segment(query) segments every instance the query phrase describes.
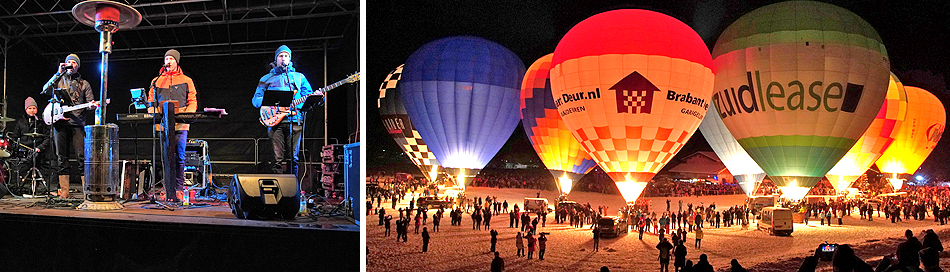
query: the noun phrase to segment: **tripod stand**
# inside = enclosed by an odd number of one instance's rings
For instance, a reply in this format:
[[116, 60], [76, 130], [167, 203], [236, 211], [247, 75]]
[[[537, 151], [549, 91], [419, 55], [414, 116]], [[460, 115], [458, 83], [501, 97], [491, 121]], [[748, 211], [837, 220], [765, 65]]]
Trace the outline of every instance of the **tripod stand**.
[[37, 197], [37, 186], [40, 182], [45, 189], [43, 193], [49, 196], [49, 186], [46, 182], [40, 170], [36, 166], [36, 160], [39, 154], [36, 150], [36, 137], [44, 137], [45, 135], [34, 132], [28, 134], [24, 134], [24, 136], [29, 136], [34, 139], [32, 148], [17, 142], [17, 144], [30, 150], [29, 157], [31, 157], [32, 166], [22, 178], [19, 184], [24, 184], [29, 178], [30, 182], [31, 195], [24, 194], [24, 197]]

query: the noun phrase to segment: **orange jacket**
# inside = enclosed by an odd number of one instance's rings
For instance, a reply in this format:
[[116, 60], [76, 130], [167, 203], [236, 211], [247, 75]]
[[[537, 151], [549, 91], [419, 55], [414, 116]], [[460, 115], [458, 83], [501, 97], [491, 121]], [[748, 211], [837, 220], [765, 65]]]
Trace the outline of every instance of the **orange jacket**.
[[[148, 102], [155, 102], [155, 92], [158, 91], [160, 101], [176, 100], [180, 103], [177, 112], [197, 112], [197, 94], [195, 85], [192, 79], [181, 72], [181, 67], [176, 71], [167, 71], [152, 80], [153, 84], [148, 93]], [[178, 123], [175, 130], [189, 130], [191, 125]], [[155, 129], [162, 131], [163, 129], [157, 125]], [[161, 108], [160, 104], [155, 106]], [[150, 108], [149, 112], [153, 112]]]

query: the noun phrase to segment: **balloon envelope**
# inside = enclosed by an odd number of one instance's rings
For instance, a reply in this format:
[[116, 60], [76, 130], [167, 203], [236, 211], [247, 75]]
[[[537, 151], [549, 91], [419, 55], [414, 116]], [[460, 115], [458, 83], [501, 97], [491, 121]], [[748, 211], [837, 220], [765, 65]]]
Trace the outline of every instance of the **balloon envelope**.
[[625, 200], [629, 202], [635, 201], [651, 178], [678, 152], [695, 131], [707, 109], [713, 80], [712, 63], [708, 49], [695, 31], [675, 18], [654, 11], [623, 9], [597, 14], [577, 24], [558, 43], [552, 60], [551, 81], [553, 97], [559, 113], [574, 136], [599, 165], [615, 182]]
[[[765, 173], [739, 144], [725, 126], [718, 114], [706, 114], [698, 128], [710, 146], [719, 157], [737, 182], [743, 190], [748, 196], [752, 196], [758, 184], [760, 184], [766, 175]], [[717, 112], [714, 105], [710, 105], [709, 113]]]
[[905, 86], [905, 90], [907, 94], [907, 111], [905, 120], [893, 142], [876, 162], [879, 169], [884, 173], [903, 174], [913, 174], [930, 154], [942, 136], [943, 131], [946, 124], [946, 111], [939, 99], [928, 91], [917, 87]]
[[[471, 36], [455, 36], [430, 42], [415, 51], [406, 62], [401, 80], [399, 95], [413, 124], [446, 171], [458, 172], [447, 168], [462, 169], [482, 169], [506, 142], [520, 120], [519, 107], [520, 84], [525, 70], [523, 63], [515, 54], [503, 46], [485, 39]], [[470, 175], [474, 172], [464, 171]]]
[[903, 85], [892, 72], [885, 101], [874, 120], [862, 136], [841, 160], [825, 175], [838, 192], [846, 191], [851, 184], [867, 171], [891, 144], [897, 136], [906, 116], [907, 110], [907, 96]]
[[805, 1], [788, 1], [769, 5], [749, 12], [728, 27], [717, 41], [713, 54], [716, 71], [715, 87], [712, 102], [719, 111], [708, 114], [719, 114], [727, 128], [748, 153], [779, 187], [799, 186], [809, 188], [814, 186], [848, 151], [869, 126], [882, 105], [887, 89], [889, 70], [889, 59], [880, 37], [870, 24], [848, 10], [825, 3]]
[[521, 87], [521, 107], [522, 125], [533, 147], [547, 169], [551, 171], [556, 181], [555, 183], [562, 194], [569, 194], [575, 181], [592, 169], [596, 164], [592, 159], [574, 138], [560, 116], [552, 98], [549, 73], [553, 54], [549, 54], [540, 58], [528, 68]]
[[410, 159], [421, 171], [428, 180], [437, 179], [439, 164], [434, 154], [428, 150], [428, 148], [418, 132], [413, 126], [406, 112], [402, 101], [398, 95], [398, 85], [403, 68], [403, 64], [388, 74], [380, 87], [380, 91], [378, 101], [378, 105], [381, 118], [388, 132], [393, 139]]

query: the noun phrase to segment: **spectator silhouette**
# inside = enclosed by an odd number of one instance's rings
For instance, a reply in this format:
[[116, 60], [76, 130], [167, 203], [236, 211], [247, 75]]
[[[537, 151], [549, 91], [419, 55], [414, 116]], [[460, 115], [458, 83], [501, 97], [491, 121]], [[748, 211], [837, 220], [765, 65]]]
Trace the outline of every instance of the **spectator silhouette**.
[[733, 272], [747, 272], [747, 270], [741, 266], [737, 260], [738, 259], [732, 259], [730, 263], [731, 264], [730, 271]]
[[498, 251], [494, 252], [494, 257], [491, 263], [491, 272], [500, 272], [504, 271], [505, 264], [503, 259], [500, 257]]
[[919, 253], [921, 262], [924, 266], [924, 271], [930, 272], [943, 271], [939, 266], [939, 255], [943, 248], [939, 237], [932, 229], [928, 229], [923, 238], [922, 249]]
[[694, 265], [690, 271], [697, 272], [714, 272], [713, 268], [708, 261], [708, 258], [706, 254], [701, 254], [698, 262]]
[[832, 265], [836, 272], [871, 272], [875, 270], [864, 261], [856, 256], [854, 250], [847, 244], [842, 244], [837, 247], [832, 259]]

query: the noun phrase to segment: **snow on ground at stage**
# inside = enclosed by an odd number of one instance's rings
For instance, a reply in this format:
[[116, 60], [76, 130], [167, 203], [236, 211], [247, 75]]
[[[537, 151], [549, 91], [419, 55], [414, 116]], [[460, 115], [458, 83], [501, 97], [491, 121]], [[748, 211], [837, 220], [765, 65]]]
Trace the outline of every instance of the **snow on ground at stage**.
[[[903, 241], [904, 229], [910, 229], [922, 240], [922, 231], [934, 229], [946, 245], [950, 239], [950, 225], [941, 226], [934, 222], [932, 217], [923, 221], [909, 220], [893, 224], [882, 216], [871, 221], [862, 220], [855, 211], [851, 217], [844, 217], [844, 225], [820, 226], [818, 220], [811, 220], [809, 225], [795, 224], [792, 237], [770, 236], [767, 232], [755, 230], [755, 223], [745, 230], [739, 226], [716, 228], [706, 227], [700, 250], [695, 248], [693, 233], [687, 234], [688, 259], [697, 262], [700, 254], [706, 254], [711, 264], [719, 271], [728, 270], [730, 259], [738, 259], [741, 265], [751, 271], [796, 271], [805, 257], [813, 254], [818, 245], [824, 242], [852, 245], [860, 258], [875, 266], [884, 255], [894, 253], [898, 244]], [[546, 227], [539, 227], [539, 232], [549, 232], [545, 260], [531, 259], [516, 256], [515, 236], [519, 229], [508, 227], [509, 219], [505, 213], [491, 218], [492, 227], [499, 232], [497, 248], [506, 265], [506, 271], [597, 271], [602, 266], [607, 266], [612, 271], [651, 271], [659, 268], [656, 234], [645, 234], [642, 241], [634, 231], [617, 238], [601, 239], [599, 252], [592, 252], [592, 236], [590, 227], [579, 229], [553, 223], [553, 216], [549, 216]], [[451, 226], [448, 211], [440, 224], [440, 232], [433, 232], [431, 218], [427, 223], [431, 237], [428, 252], [421, 253], [422, 242], [420, 235], [413, 232], [413, 226], [409, 228], [408, 242], [396, 242], [394, 222], [391, 236], [384, 238], [384, 227], [378, 225], [378, 218], [374, 213], [366, 219], [367, 271], [488, 271], [493, 255], [490, 251], [490, 237], [488, 229], [472, 230], [471, 216], [463, 213], [462, 226]], [[497, 196], [498, 201], [507, 200], [509, 204], [522, 203], [524, 197], [535, 197], [539, 190], [471, 187], [466, 190], [469, 197]], [[708, 205], [715, 203], [718, 209], [744, 203], [745, 195], [695, 197], [670, 197], [670, 210], [678, 211], [678, 201], [682, 199], [685, 210], [687, 203]], [[610, 215], [617, 215], [617, 209], [625, 203], [621, 196], [582, 192], [573, 192], [568, 199], [584, 204], [589, 203], [592, 207], [609, 206]], [[651, 211], [666, 211], [665, 196], [651, 199]], [[558, 193], [553, 191], [540, 191], [541, 196], [554, 203]], [[941, 260], [941, 267], [950, 267], [950, 257], [945, 250]], [[821, 262], [818, 271], [829, 270], [829, 262]], [[388, 214], [399, 214], [390, 209], [391, 203], [383, 201]], [[405, 198], [396, 208], [407, 206], [409, 198]]]

